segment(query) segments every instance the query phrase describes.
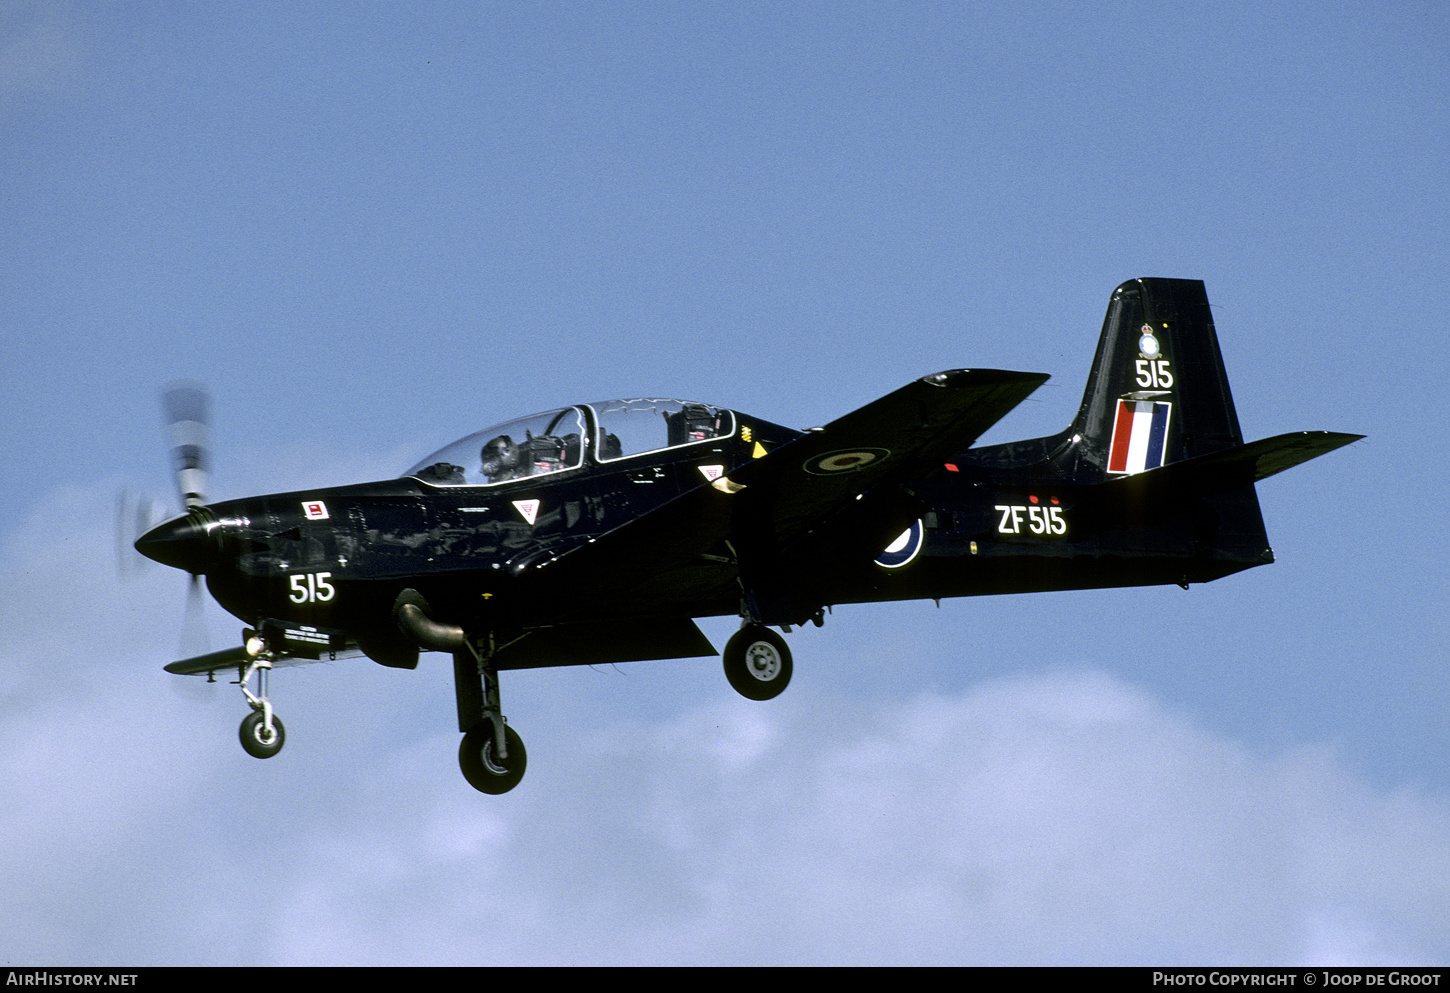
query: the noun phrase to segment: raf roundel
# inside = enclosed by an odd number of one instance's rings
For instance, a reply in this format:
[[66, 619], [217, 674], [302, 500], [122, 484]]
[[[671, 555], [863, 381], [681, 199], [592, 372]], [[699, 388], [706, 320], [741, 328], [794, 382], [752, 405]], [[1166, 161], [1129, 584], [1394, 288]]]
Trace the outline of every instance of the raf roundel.
[[892, 569], [901, 568], [913, 560], [920, 551], [923, 544], [923, 521], [918, 520], [892, 542], [874, 561], [883, 568]]
[[804, 463], [804, 469], [812, 474], [823, 475], [854, 472], [876, 462], [889, 458], [890, 453], [887, 449], [873, 448], [837, 451], [813, 458]]

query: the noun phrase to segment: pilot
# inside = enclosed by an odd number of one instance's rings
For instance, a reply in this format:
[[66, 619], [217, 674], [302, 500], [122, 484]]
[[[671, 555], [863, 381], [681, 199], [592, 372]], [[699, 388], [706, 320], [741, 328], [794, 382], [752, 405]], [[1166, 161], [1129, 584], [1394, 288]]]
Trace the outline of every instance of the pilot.
[[447, 462], [438, 462], [418, 472], [418, 477], [427, 481], [444, 485], [460, 485], [466, 483], [464, 468]]
[[519, 471], [520, 459], [519, 448], [508, 435], [500, 435], [488, 441], [481, 450], [482, 472], [492, 483], [516, 478], [523, 474]]
[[555, 471], [563, 465], [565, 446], [563, 440], [551, 435], [543, 435], [536, 437], [529, 433], [526, 441], [519, 452], [529, 467], [529, 474], [543, 474]]
[[665, 415], [668, 423], [668, 444], [672, 447], [713, 438], [718, 435], [719, 418], [709, 408], [702, 404], [684, 404], [678, 413]]

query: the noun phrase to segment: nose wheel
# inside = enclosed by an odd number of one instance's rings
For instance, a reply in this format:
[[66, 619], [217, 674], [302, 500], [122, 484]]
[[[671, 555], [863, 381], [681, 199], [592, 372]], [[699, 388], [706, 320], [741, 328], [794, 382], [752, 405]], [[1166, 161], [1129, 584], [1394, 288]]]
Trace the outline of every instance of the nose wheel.
[[263, 711], [253, 711], [243, 719], [239, 731], [242, 747], [252, 756], [261, 759], [269, 758], [277, 754], [285, 744], [285, 729], [280, 719], [275, 714], [271, 715], [270, 727]]

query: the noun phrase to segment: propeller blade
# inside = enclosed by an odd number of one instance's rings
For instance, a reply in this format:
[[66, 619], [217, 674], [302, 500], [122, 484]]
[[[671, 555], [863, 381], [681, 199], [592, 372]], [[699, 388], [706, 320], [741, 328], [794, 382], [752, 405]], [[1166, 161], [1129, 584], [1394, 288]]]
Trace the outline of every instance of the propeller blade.
[[164, 519], [162, 505], [146, 494], [133, 498], [129, 490], [123, 487], [118, 493], [115, 532], [117, 576], [125, 577], [149, 565], [149, 560], [138, 554], [135, 545], [136, 541], [151, 530]]
[[190, 577], [185, 613], [179, 647], [180, 658], [188, 658], [207, 654], [210, 650], [210, 639], [205, 617], [205, 602], [202, 589], [202, 575], [193, 573]]
[[135, 537], [129, 534], [135, 511], [127, 491], [124, 487], [118, 494], [115, 527], [116, 570], [118, 577], [124, 577], [132, 571], [137, 560], [133, 558]]
[[208, 485], [210, 456], [207, 448], [210, 398], [204, 389], [195, 384], [177, 383], [166, 389], [161, 397], [169, 431], [178, 490], [183, 504], [187, 509], [205, 504]]
[[[210, 655], [210, 637], [206, 619], [203, 581], [211, 563], [202, 520], [206, 512], [190, 513], [205, 506], [210, 482], [209, 420], [211, 401], [207, 390], [196, 382], [180, 381], [171, 383], [161, 391], [162, 408], [172, 455], [176, 483], [184, 513], [169, 520], [157, 521], [158, 502], [144, 497], [134, 503], [123, 491], [117, 509], [118, 532], [133, 520], [137, 534], [132, 547], [143, 556], [190, 573], [178, 648], [182, 659]], [[118, 564], [123, 561], [118, 550]]]

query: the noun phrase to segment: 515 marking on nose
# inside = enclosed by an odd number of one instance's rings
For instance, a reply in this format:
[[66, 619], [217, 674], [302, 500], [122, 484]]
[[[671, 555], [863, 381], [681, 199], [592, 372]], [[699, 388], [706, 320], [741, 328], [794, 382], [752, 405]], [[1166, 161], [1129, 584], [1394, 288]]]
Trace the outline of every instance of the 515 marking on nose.
[[332, 576], [331, 571], [305, 574], [295, 574], [290, 577], [291, 592], [288, 597], [295, 603], [326, 602], [332, 600], [336, 593], [335, 588], [328, 581]]

